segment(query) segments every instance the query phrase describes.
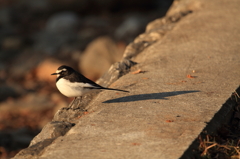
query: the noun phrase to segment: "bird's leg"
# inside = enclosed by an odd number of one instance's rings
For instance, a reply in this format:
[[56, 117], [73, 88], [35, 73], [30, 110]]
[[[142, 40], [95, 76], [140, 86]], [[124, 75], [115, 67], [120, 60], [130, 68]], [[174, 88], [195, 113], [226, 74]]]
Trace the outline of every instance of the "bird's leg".
[[[81, 101], [80, 101], [82, 98], [82, 96], [78, 97], [74, 97], [73, 101], [70, 103], [69, 107], [73, 108], [73, 105], [74, 107], [78, 107], [78, 105], [79, 105]], [[74, 105], [74, 104], [77, 99], [77, 104], [75, 106]], [[78, 98], [79, 98], [79, 99], [78, 100]]]
[[78, 97], [74, 97], [73, 101], [70, 103], [69, 107], [71, 107], [74, 103], [77, 98]]
[[79, 105], [82, 99], [82, 96], [80, 96], [78, 101], [77, 106]]

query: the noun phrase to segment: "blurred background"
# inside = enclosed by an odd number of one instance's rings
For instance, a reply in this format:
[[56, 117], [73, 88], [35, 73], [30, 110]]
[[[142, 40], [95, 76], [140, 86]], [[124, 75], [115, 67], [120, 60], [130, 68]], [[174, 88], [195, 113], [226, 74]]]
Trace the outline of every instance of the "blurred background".
[[59, 93], [55, 85], [55, 75], [53, 78], [50, 74], [55, 72], [58, 67], [63, 64], [71, 66], [92, 80], [96, 80], [114, 63], [121, 60], [124, 49], [137, 35], [144, 32], [147, 23], [157, 18], [164, 16], [171, 5], [173, 0], [1, 0], [0, 3], [0, 158], [9, 158], [13, 156], [22, 149], [28, 146], [33, 137], [39, 133], [44, 125], [51, 120], [55, 112], [62, 107], [67, 106], [72, 99], [67, 98]]

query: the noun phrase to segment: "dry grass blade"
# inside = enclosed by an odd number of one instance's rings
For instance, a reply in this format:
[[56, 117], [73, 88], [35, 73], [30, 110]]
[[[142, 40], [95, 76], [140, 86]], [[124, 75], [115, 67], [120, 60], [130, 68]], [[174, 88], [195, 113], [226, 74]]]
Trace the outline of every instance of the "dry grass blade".
[[237, 97], [240, 98], [240, 97], [236, 91], [234, 92]]
[[199, 148], [204, 148], [204, 150], [206, 145], [204, 143], [204, 141], [203, 141], [201, 136], [199, 134], [199, 138], [198, 136], [199, 140], [200, 143]]
[[208, 149], [209, 149], [217, 145], [217, 143], [215, 143], [211, 145], [205, 148], [206, 149], [202, 152], [201, 156], [205, 156], [207, 153]]
[[237, 158], [240, 159], [240, 153], [236, 147], [234, 147], [235, 150], [238, 154], [239, 155], [235, 157], [239, 157]]
[[[231, 148], [228, 148], [231, 146], [222, 145], [218, 145], [218, 147], [222, 147], [228, 150], [231, 150]], [[234, 148], [235, 148], [235, 147], [234, 146]]]
[[235, 100], [237, 103], [240, 98], [239, 93], [238, 95], [237, 91], [234, 91], [232, 94], [232, 98], [235, 97]]

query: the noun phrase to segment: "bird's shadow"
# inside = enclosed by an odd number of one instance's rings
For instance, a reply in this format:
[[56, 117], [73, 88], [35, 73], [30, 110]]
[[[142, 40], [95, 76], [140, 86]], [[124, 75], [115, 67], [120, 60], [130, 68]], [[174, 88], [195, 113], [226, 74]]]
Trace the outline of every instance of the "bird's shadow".
[[193, 90], [189, 91], [181, 91], [165, 92], [157, 93], [143, 94], [133, 95], [117, 98], [105, 101], [102, 103], [112, 103], [129, 102], [140, 101], [144, 100], [155, 99], [160, 99], [167, 100], [167, 97], [180, 95], [183, 94], [191, 93], [200, 92], [199, 90]]

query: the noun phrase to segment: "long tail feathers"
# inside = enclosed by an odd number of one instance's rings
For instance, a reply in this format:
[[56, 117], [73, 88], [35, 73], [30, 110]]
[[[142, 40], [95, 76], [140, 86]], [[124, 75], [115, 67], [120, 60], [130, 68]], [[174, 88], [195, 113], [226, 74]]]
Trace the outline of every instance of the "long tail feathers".
[[125, 92], [129, 92], [129, 91], [117, 89], [110, 88], [100, 87], [85, 87], [83, 88], [94, 89], [98, 89], [111, 90], [120, 91]]
[[120, 91], [124, 92], [128, 92], [130, 91], [122, 90], [118, 89], [108, 88], [107, 88], [104, 87], [100, 89], [111, 90]]

